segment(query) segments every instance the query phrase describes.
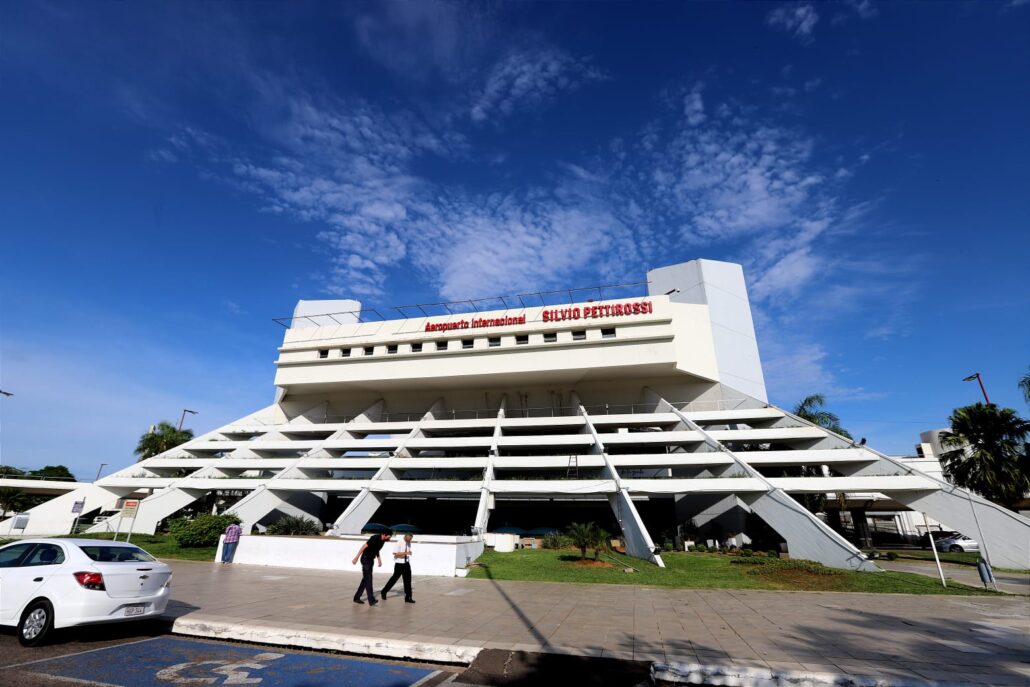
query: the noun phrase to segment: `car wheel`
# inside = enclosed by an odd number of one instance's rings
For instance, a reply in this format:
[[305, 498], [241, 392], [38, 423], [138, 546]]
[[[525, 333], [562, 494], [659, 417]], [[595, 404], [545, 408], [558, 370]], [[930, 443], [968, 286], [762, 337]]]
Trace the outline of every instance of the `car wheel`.
[[49, 601], [40, 599], [30, 604], [24, 612], [17, 628], [19, 642], [24, 646], [39, 646], [48, 638], [53, 628], [53, 607]]
[[949, 547], [949, 552], [956, 553], [964, 552], [963, 551], [962, 547], [958, 545], [953, 545]]

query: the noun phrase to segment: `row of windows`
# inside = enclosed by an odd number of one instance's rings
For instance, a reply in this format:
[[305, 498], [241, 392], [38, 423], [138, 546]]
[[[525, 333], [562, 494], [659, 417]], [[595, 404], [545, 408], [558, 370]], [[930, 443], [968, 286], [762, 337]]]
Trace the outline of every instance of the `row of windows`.
[[[587, 339], [587, 329], [567, 332], [549, 332], [539, 335], [521, 334], [514, 337], [514, 345], [529, 345], [531, 337], [542, 336], [542, 343], [556, 343], [560, 340], [583, 341]], [[483, 341], [483, 337], [455, 340], [439, 340], [434, 342], [435, 347], [431, 350], [441, 351], [450, 350], [452, 341], [460, 342], [461, 349], [472, 349], [477, 348], [476, 341]], [[340, 348], [337, 357], [347, 358], [361, 356], [371, 356], [376, 354], [377, 346], [363, 346], [365, 347]], [[502, 336], [486, 337], [486, 348], [502, 347]], [[616, 338], [616, 328], [600, 328], [600, 337], [604, 339]], [[424, 349], [424, 342], [415, 342], [410, 344], [410, 353], [421, 353]], [[389, 344], [385, 346], [386, 354], [396, 354], [400, 352], [400, 344]], [[332, 349], [319, 349], [317, 353], [319, 359], [326, 359], [330, 357]], [[383, 347], [379, 346], [380, 352]]]

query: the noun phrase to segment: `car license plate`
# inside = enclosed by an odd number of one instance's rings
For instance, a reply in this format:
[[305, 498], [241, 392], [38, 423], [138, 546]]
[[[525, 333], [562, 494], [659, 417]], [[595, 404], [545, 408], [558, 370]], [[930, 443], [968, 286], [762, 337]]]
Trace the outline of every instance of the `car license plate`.
[[126, 606], [124, 610], [125, 612], [125, 616], [132, 616], [143, 615], [145, 611], [145, 605], [136, 605]]

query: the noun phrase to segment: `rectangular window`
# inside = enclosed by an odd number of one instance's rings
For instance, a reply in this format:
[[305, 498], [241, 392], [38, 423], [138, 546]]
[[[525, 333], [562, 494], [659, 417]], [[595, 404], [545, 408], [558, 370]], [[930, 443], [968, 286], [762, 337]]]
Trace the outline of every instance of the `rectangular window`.
[[529, 335], [516, 335], [516, 344], [520, 345], [524, 345], [529, 343]]
[[329, 353], [329, 349], [319, 349], [318, 352], [318, 358], [320, 359], [324, 359], [328, 358]]
[[341, 357], [350, 357], [351, 355], [351, 349], [349, 348], [342, 348], [341, 351]]
[[572, 336], [574, 341], [581, 341], [586, 339], [586, 330], [578, 330], [572, 332]]
[[501, 344], [501, 337], [489, 337], [488, 342], [489, 347], [499, 347]]
[[372, 346], [367, 346], [365, 347], [364, 348], [364, 354], [365, 356], [369, 356], [373, 355], [374, 351], [374, 347]]
[[398, 351], [398, 345], [394, 344], [387, 346], [387, 353], [390, 354], [396, 354]]
[[601, 331], [602, 338], [616, 338], [616, 328], [603, 328]]
[[462, 339], [462, 349], [472, 349], [474, 346], [474, 339]]
[[411, 345], [411, 349], [412, 353], [418, 353], [422, 352], [423, 343], [412, 343]]
[[553, 343], [557, 341], [557, 333], [552, 332], [544, 334], [544, 343]]
[[443, 340], [445, 341], [437, 341], [436, 344], [436, 350], [447, 350], [449, 341]]

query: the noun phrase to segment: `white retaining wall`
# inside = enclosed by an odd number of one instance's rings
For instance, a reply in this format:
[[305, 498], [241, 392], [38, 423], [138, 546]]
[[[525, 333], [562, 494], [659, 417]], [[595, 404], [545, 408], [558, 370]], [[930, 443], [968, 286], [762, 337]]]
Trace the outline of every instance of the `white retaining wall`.
[[[317, 536], [308, 537], [297, 536], [243, 535], [240, 540], [233, 562], [239, 564], [360, 572], [360, 565], [351, 562], [368, 536], [348, 535], [335, 537]], [[411, 566], [413, 575], [434, 576], [464, 576], [466, 566], [480, 556], [484, 548], [483, 539], [467, 536], [414, 535], [412, 542]], [[395, 538], [385, 544], [381, 553], [383, 572], [392, 571]], [[222, 536], [215, 557], [216, 562], [221, 560]]]

